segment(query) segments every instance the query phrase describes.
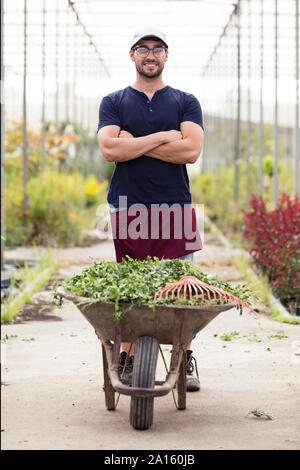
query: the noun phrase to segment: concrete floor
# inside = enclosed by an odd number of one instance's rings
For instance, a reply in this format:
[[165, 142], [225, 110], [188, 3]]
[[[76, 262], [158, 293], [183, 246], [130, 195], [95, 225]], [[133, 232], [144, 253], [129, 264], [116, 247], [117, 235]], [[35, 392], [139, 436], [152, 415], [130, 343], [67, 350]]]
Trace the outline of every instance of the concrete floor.
[[[171, 394], [155, 399], [153, 426], [147, 431], [135, 431], [129, 424], [130, 398], [122, 395], [116, 411], [106, 411], [103, 389], [101, 346], [91, 326], [71, 302], [64, 301], [63, 308], [53, 310], [44, 321], [28, 321], [2, 326], [2, 338], [8, 338], [2, 345], [2, 449], [13, 450], [22, 449], [41, 450], [121, 450], [136, 449], [151, 450], [252, 449], [295, 450], [300, 448], [300, 331], [299, 326], [278, 323], [263, 315], [255, 315], [244, 312], [242, 316], [234, 309], [222, 313], [197, 335], [193, 343], [194, 355], [197, 359], [202, 391], [187, 394], [187, 410], [176, 411]], [[81, 271], [86, 264], [91, 262], [89, 256], [108, 260], [114, 257], [112, 242], [107, 241], [92, 247], [57, 250], [61, 265], [59, 276], [70, 276]], [[216, 273], [219, 269], [225, 276], [225, 269], [235, 279], [240, 278], [230, 263], [230, 252], [217, 245], [209, 244], [196, 256], [196, 262], [203, 262], [204, 271]], [[33, 257], [33, 251], [21, 249], [6, 252], [6, 259]], [[273, 420], [257, 418], [251, 413], [255, 408], [274, 416]], [[223, 342], [221, 334], [239, 331], [238, 339]], [[34, 299], [51, 300], [50, 291], [45, 291], [35, 295]], [[160, 358], [156, 378], [165, 378], [165, 372]], [[170, 346], [164, 346], [166, 359], [170, 356]], [[276, 337], [282, 331], [287, 338]]]

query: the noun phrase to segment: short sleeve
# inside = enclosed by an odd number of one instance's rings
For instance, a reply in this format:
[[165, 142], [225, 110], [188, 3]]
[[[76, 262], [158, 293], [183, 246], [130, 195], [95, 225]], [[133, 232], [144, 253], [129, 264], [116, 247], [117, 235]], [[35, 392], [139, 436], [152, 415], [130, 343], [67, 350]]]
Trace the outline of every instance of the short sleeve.
[[120, 121], [118, 112], [115, 105], [112, 100], [109, 96], [107, 96], [102, 99], [99, 109], [99, 116], [98, 127], [97, 131], [103, 127], [105, 126], [112, 125], [120, 126]]
[[203, 119], [201, 106], [197, 98], [192, 94], [186, 94], [183, 109], [182, 111], [181, 122], [187, 121], [191, 121], [197, 124], [198, 124], [204, 129], [203, 123]]

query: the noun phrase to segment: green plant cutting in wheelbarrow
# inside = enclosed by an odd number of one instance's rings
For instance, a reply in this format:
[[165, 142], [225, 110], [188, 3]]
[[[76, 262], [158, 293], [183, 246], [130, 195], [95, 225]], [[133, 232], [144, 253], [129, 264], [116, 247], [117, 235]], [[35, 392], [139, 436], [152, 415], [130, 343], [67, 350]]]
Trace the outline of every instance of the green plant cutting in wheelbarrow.
[[[165, 395], [171, 391], [174, 399], [174, 388], [176, 384], [178, 396], [177, 409], [184, 410], [186, 406], [186, 347], [196, 335], [202, 329], [220, 313], [236, 306], [242, 314], [243, 307], [251, 308], [249, 300], [251, 294], [245, 285], [234, 286], [207, 275], [189, 261], [152, 259], [148, 257], [145, 261], [137, 261], [128, 257], [120, 263], [108, 262], [95, 262], [93, 266], [85, 269], [81, 273], [61, 282], [55, 294], [57, 299], [65, 298], [73, 302], [93, 327], [102, 344], [102, 351], [105, 401], [108, 410], [116, 409], [115, 392], [131, 396], [130, 423], [136, 430], [148, 429], [153, 421], [153, 398]], [[135, 344], [132, 379], [131, 384], [124, 384], [118, 374], [121, 342]], [[161, 344], [173, 344], [169, 370], [166, 366], [166, 380], [162, 383], [155, 380], [158, 352]]]
[[[198, 267], [189, 261], [153, 259], [149, 257], [143, 261], [138, 261], [128, 257], [120, 263], [103, 261], [95, 262], [93, 266], [86, 268], [81, 273], [61, 282], [61, 285], [66, 292], [100, 302], [115, 302], [114, 320], [119, 321], [123, 311], [119, 308], [122, 303], [137, 305], [147, 304], [153, 308], [157, 305], [179, 304], [184, 305], [201, 305], [206, 304], [215, 305], [234, 301], [242, 314], [243, 307], [250, 307], [249, 301], [251, 294], [246, 285], [240, 285], [232, 286], [228, 283], [207, 275]], [[55, 292], [54, 297], [59, 298], [59, 294]]]

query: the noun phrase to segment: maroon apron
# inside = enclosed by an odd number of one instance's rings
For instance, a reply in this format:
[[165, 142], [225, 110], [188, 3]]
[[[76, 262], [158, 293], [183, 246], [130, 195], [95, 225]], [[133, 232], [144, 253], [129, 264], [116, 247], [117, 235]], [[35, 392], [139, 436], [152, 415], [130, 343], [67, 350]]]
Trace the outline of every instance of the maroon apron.
[[117, 262], [121, 262], [123, 258], [127, 255], [134, 259], [141, 260], [145, 260], [148, 256], [169, 259], [177, 258], [202, 249], [202, 244], [200, 234], [197, 226], [195, 210], [190, 205], [182, 206], [177, 205], [165, 208], [147, 208], [144, 206], [139, 208], [135, 204], [135, 209], [131, 208], [110, 213], [112, 230]]

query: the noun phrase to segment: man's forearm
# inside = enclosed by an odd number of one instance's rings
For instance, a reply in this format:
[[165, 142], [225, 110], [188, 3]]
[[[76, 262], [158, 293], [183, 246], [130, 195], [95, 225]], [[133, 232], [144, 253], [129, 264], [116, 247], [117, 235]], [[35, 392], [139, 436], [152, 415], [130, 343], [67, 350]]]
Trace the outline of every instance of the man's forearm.
[[114, 162], [121, 162], [131, 160], [136, 158], [151, 151], [153, 148], [157, 147], [166, 142], [166, 137], [165, 132], [158, 132], [146, 136], [134, 138], [127, 138], [111, 137], [103, 140], [101, 144], [101, 148], [105, 158], [109, 161]]
[[194, 163], [197, 159], [200, 153], [192, 146], [188, 138], [180, 140], [161, 145], [151, 150], [146, 153], [147, 156], [159, 159], [168, 162], [178, 164]]

